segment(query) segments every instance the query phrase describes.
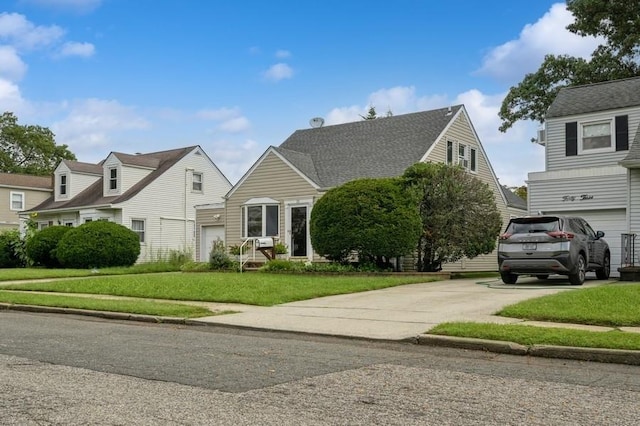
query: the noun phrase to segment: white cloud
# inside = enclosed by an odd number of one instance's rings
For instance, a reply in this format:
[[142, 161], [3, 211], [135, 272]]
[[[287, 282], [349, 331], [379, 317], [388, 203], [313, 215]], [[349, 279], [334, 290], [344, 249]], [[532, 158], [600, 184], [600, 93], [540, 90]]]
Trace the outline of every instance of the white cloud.
[[0, 14], [0, 40], [3, 40], [20, 49], [34, 49], [50, 45], [56, 42], [62, 38], [64, 34], [64, 30], [56, 25], [46, 26], [38, 26], [27, 20], [25, 16], [15, 13], [8, 13], [4, 12]]
[[292, 68], [288, 65], [284, 63], [279, 63], [272, 66], [266, 71], [264, 73], [264, 77], [268, 80], [276, 82], [281, 80], [286, 79], [292, 78], [294, 72]]
[[197, 112], [196, 116], [201, 119], [214, 121], [219, 123], [218, 125], [218, 129], [224, 132], [233, 133], [239, 133], [248, 130], [251, 126], [249, 121], [246, 117], [242, 115], [239, 108], [222, 108], [218, 109], [204, 109]]
[[291, 57], [291, 52], [286, 50], [277, 50], [275, 54], [276, 58], [287, 58]]
[[22, 61], [14, 47], [0, 45], [0, 78], [5, 78], [12, 81], [18, 81], [23, 77], [27, 70], [27, 65]]
[[242, 176], [253, 164], [264, 149], [255, 140], [247, 139], [239, 142], [235, 142], [228, 140], [219, 140], [212, 143], [210, 149], [212, 161], [216, 164], [227, 178], [233, 183], [237, 182]]
[[59, 56], [66, 57], [71, 56], [90, 57], [94, 55], [95, 51], [95, 47], [93, 44], [86, 42], [67, 42], [60, 48]]
[[573, 16], [566, 8], [565, 3], [558, 3], [551, 6], [550, 10], [535, 23], [526, 25], [522, 30], [518, 39], [509, 41], [493, 49], [485, 56], [482, 66], [477, 72], [510, 82], [520, 80], [524, 74], [535, 71], [547, 54], [567, 55], [589, 58], [593, 50], [604, 40], [591, 37], [582, 37], [568, 31], [565, 27], [574, 21]]
[[63, 109], [67, 113], [65, 118], [54, 123], [51, 128], [56, 135], [56, 142], [62, 144], [67, 144], [76, 155], [84, 153], [94, 155], [95, 147], [104, 147], [112, 142], [111, 135], [124, 130], [132, 130], [145, 129], [150, 126], [149, 122], [137, 114], [134, 108], [123, 105], [116, 101], [97, 99], [76, 100], [68, 104], [63, 104]]
[[[27, 102], [22, 96], [19, 87], [11, 81], [4, 79], [0, 77], [0, 113], [8, 111], [14, 112], [18, 117], [27, 106]], [[2, 59], [0, 56], [0, 64], [2, 63]]]
[[20, 0], [24, 3], [47, 7], [52, 9], [73, 11], [81, 13], [89, 12], [99, 7], [103, 0]]

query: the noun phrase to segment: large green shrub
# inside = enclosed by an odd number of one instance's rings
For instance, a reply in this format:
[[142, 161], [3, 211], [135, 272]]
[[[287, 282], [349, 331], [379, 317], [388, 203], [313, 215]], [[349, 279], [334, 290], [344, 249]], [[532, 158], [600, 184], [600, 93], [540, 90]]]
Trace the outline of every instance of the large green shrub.
[[219, 239], [215, 241], [214, 240], [211, 251], [209, 255], [209, 263], [210, 269], [215, 270], [226, 270], [235, 269], [236, 263], [230, 257], [227, 252], [224, 242]]
[[133, 231], [121, 225], [106, 221], [95, 221], [86, 223], [66, 233], [59, 242], [56, 252], [57, 257], [63, 267], [70, 268], [81, 268], [123, 266], [130, 266], [135, 263], [140, 253], [140, 244], [138, 235]]
[[27, 240], [25, 249], [27, 255], [34, 265], [44, 266], [48, 268], [57, 268], [61, 266], [56, 256], [56, 250], [59, 242], [64, 235], [73, 228], [65, 226], [51, 226], [35, 233], [31, 238]]
[[0, 233], [0, 268], [13, 268], [26, 266], [22, 255], [24, 247], [24, 244], [18, 230], [8, 230]]
[[332, 260], [345, 261], [353, 251], [358, 253], [360, 263], [374, 263], [380, 267], [388, 266], [389, 259], [411, 253], [415, 248], [421, 232], [421, 222], [416, 200], [410, 191], [403, 190], [397, 179], [384, 178], [382, 179], [361, 179], [352, 181], [328, 191], [315, 205], [311, 213], [310, 234], [313, 246], [316, 252]]

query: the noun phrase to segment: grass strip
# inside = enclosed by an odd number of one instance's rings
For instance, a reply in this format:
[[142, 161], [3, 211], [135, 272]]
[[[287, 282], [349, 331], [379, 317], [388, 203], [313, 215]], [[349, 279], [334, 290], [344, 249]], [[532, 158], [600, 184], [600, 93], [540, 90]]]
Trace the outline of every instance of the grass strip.
[[55, 278], [65, 278], [108, 275], [119, 275], [138, 274], [167, 272], [180, 271], [180, 266], [166, 262], [156, 262], [154, 263], [141, 264], [128, 267], [114, 267], [98, 269], [59, 269], [37, 268], [20, 268], [0, 269], [0, 281], [12, 281], [42, 279]]
[[410, 276], [375, 276], [329, 275], [246, 273], [189, 273], [93, 277], [85, 279], [37, 283], [12, 284], [3, 288], [9, 289], [72, 293], [104, 294], [109, 295], [160, 299], [201, 301], [245, 304], [263, 306], [272, 306], [277, 304], [326, 296], [359, 292], [379, 289], [406, 284], [436, 281], [437, 278]]
[[614, 283], [592, 288], [568, 291], [523, 301], [506, 307], [499, 311], [497, 315], [508, 317], [539, 321], [559, 322], [617, 327], [627, 326], [632, 327], [640, 325], [640, 284], [622, 284]]
[[206, 308], [175, 303], [169, 303], [141, 300], [94, 299], [85, 297], [64, 296], [45, 294], [30, 294], [9, 292], [0, 290], [0, 302], [4, 303], [79, 309], [147, 315], [186, 318], [192, 318], [217, 315]]
[[615, 330], [603, 332], [522, 325], [462, 322], [442, 323], [427, 332], [431, 334], [474, 338], [512, 342], [529, 346], [536, 344], [541, 345], [549, 345], [579, 347], [636, 350], [640, 350], [640, 333], [632, 333]]

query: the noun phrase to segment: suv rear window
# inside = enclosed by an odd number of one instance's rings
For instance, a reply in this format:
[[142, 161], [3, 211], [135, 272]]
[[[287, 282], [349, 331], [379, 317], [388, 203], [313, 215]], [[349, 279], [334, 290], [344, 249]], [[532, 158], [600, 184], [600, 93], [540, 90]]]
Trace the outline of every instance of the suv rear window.
[[507, 228], [506, 232], [510, 234], [545, 232], [560, 231], [560, 225], [558, 217], [531, 217], [529, 218], [516, 218], [511, 220]]

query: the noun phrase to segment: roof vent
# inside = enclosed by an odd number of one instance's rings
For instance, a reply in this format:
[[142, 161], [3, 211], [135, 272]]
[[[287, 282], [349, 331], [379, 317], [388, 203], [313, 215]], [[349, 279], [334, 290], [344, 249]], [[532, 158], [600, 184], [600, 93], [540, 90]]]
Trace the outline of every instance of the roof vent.
[[452, 109], [450, 105], [447, 109], [447, 114], [446, 112], [445, 116], [450, 116], [452, 113]]

